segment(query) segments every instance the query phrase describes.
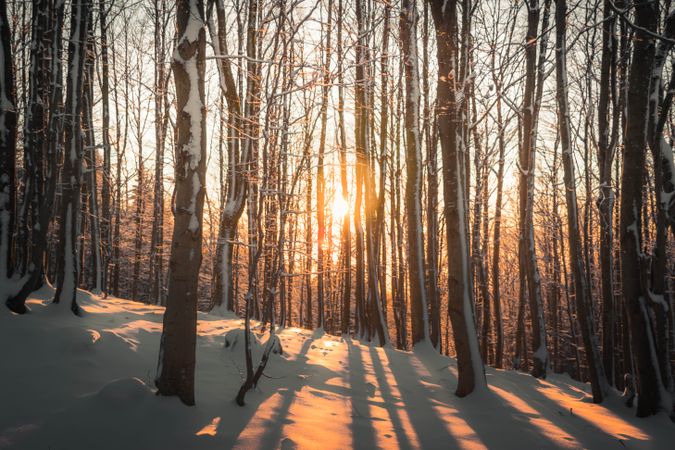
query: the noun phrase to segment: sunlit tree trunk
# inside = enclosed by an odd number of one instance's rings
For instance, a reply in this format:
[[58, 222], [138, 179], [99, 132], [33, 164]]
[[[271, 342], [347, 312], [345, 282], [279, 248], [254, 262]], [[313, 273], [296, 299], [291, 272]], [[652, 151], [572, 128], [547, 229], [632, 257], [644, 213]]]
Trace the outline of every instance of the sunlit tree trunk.
[[408, 241], [407, 245], [408, 273], [410, 286], [412, 345], [429, 340], [428, 306], [426, 292], [425, 278], [424, 245], [421, 202], [422, 168], [420, 121], [420, 93], [416, 31], [418, 19], [416, 4], [413, 0], [403, 0], [400, 16], [400, 31], [406, 89], [405, 114], [406, 146], [406, 201]]
[[461, 112], [461, 105], [458, 97], [459, 81], [446, 75], [457, 72], [458, 44], [457, 3], [453, 0], [429, 1], [436, 30], [438, 67], [437, 111], [439, 134], [443, 160], [444, 207], [446, 220], [446, 233], [449, 270], [448, 303], [448, 313], [451, 321], [457, 355], [458, 375], [458, 383], [456, 394], [461, 397], [469, 394], [476, 390], [483, 391], [486, 387], [485, 373], [480, 354], [473, 310], [472, 290], [470, 284], [466, 199], [466, 174], [463, 167], [464, 152], [463, 143], [460, 135], [465, 117]]

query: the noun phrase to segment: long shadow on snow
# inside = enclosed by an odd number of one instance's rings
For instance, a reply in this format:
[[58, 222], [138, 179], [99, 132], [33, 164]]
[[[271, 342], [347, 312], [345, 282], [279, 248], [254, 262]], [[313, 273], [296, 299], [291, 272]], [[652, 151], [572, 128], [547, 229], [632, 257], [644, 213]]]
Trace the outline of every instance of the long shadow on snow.
[[387, 348], [385, 349], [391, 371], [395, 379], [404, 405], [422, 448], [436, 448], [440, 445], [445, 448], [460, 448], [460, 444], [455, 437], [449, 433], [444, 422], [434, 407], [427, 394], [427, 388], [420, 383], [421, 376], [411, 363], [410, 358], [414, 355]]
[[392, 387], [389, 385], [381, 359], [376, 349], [370, 346], [370, 352], [374, 373], [378, 381], [384, 406], [388, 413], [397, 438], [399, 448], [405, 449], [412, 448], [411, 442], [404, 429], [399, 414], [399, 407], [395, 404], [402, 399], [394, 396], [392, 392]]
[[[418, 358], [433, 378], [437, 376], [433, 381], [443, 388], [431, 390], [437, 400], [449, 406], [457, 408], [460, 415], [475, 432], [483, 443], [489, 448], [498, 448], [504, 445], [504, 437], [502, 433], [505, 426], [509, 430], [517, 429], [524, 447], [529, 443], [539, 448], [558, 448], [562, 445], [545, 434], [543, 429], [533, 424], [530, 419], [542, 418], [548, 420], [539, 410], [536, 415], [518, 410], [505, 399], [491, 391], [483, 394], [477, 393], [463, 399], [455, 396], [454, 391], [457, 385], [457, 378], [441, 363], [446, 362], [446, 358], [440, 355], [435, 362], [429, 357], [418, 355]], [[575, 438], [575, 433], [560, 428]], [[502, 423], [501, 427], [495, 427], [495, 423]], [[507, 392], [514, 393], [508, 389]]]

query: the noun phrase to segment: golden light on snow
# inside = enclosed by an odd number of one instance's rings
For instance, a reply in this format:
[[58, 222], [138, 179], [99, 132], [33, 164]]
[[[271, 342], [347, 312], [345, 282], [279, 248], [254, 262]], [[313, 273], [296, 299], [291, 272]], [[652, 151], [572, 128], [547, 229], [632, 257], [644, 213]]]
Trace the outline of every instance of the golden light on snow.
[[557, 446], [561, 448], [580, 448], [581, 444], [569, 434], [549, 420], [545, 418], [525, 401], [514, 394], [507, 391], [496, 386], [490, 386], [491, 390], [500, 397], [511, 407], [524, 417], [527, 417], [530, 423], [541, 431], [541, 434], [551, 441]]
[[221, 419], [220, 417], [214, 417], [212, 421], [196, 433], [197, 437], [198, 436], [204, 435], [215, 436]]
[[644, 440], [648, 440], [649, 436], [643, 431], [620, 417], [605, 406], [579, 400], [569, 395], [553, 384], [545, 381], [536, 390], [549, 399], [559, 404], [572, 415], [582, 419], [591, 426], [596, 428], [603, 433], [614, 436], [617, 440], [629, 439]]

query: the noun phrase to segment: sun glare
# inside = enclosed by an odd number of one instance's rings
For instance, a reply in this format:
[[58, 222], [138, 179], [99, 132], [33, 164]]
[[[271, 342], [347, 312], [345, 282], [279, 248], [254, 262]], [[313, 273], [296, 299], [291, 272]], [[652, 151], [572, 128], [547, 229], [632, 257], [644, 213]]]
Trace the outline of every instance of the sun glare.
[[341, 195], [336, 195], [333, 204], [333, 215], [335, 219], [341, 219], [348, 214], [349, 210], [349, 205]]

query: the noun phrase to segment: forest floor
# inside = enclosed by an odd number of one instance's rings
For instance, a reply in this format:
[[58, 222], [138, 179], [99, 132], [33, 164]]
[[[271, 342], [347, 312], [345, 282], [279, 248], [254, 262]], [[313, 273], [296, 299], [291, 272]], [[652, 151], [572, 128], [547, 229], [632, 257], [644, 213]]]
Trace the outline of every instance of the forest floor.
[[[49, 287], [31, 297], [31, 314], [17, 317], [0, 307], [0, 449], [116, 449], [154, 449], [169, 450], [225, 448], [260, 449], [331, 448], [486, 448], [530, 450], [543, 448], [668, 449], [675, 443], [675, 427], [664, 414], [648, 419], [634, 418], [634, 411], [624, 406], [617, 395], [600, 406], [590, 402], [588, 386], [556, 374], [543, 381], [518, 372], [487, 369], [489, 392], [460, 399], [452, 394], [456, 385], [456, 362], [424, 347], [408, 352], [372, 346], [297, 328], [288, 328], [280, 332], [284, 355], [273, 355], [258, 388], [248, 394], [246, 407], [239, 407], [233, 402], [244, 372], [242, 320], [199, 313], [196, 379], [196, 407], [184, 407], [177, 398], [156, 397], [152, 381], [156, 369], [163, 308], [112, 298], [103, 299], [82, 291], [78, 294], [86, 315], [75, 318], [64, 305], [51, 305]], [[225, 335], [240, 341], [225, 349]], [[255, 365], [263, 346], [254, 345]]]

